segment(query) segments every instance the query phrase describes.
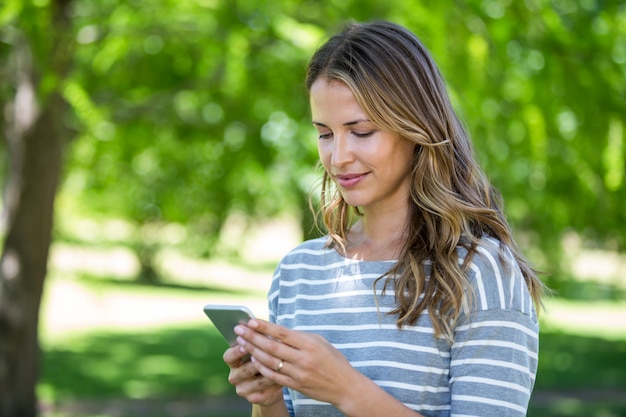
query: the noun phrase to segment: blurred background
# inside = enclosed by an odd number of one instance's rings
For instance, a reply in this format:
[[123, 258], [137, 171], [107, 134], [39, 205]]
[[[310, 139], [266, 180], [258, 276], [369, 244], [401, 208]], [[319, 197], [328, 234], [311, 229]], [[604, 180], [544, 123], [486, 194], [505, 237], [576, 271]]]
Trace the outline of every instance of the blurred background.
[[306, 63], [316, 47], [348, 21], [391, 20], [413, 29], [431, 51], [447, 80], [454, 104], [470, 130], [481, 165], [504, 197], [506, 211], [521, 247], [554, 291], [543, 312], [539, 370], [529, 416], [626, 416], [626, 117], [626, 4], [619, 0], [459, 0], [382, 2], [374, 0], [3, 0], [0, 6], [0, 101], [2, 106], [0, 172], [3, 189], [2, 256], [0, 263], [0, 405], [0, 416], [11, 416], [9, 403], [23, 415], [64, 416], [249, 416], [249, 406], [233, 394], [221, 356], [226, 345], [202, 313], [202, 305], [211, 302], [247, 304], [259, 317], [266, 317], [265, 295], [275, 264], [290, 247], [316, 234], [307, 199], [317, 188], [316, 132], [312, 129], [303, 81]]

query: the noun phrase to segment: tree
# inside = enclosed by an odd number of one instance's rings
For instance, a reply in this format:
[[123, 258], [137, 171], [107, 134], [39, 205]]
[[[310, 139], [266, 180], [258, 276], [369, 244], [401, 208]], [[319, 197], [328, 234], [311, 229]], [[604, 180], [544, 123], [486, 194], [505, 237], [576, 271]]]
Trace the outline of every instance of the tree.
[[[57, 0], [43, 8], [30, 3], [11, 2], [7, 7], [13, 7], [15, 13], [5, 34], [9, 32], [9, 38], [12, 51], [9, 64], [3, 69], [3, 79], [10, 79], [14, 90], [10, 101], [3, 103], [5, 116], [2, 126], [11, 164], [4, 196], [6, 229], [0, 264], [0, 416], [34, 416], [38, 414], [35, 390], [39, 370], [38, 314], [41, 297], [43, 292], [52, 227], [54, 200], [61, 172], [63, 149], [69, 135], [62, 123], [66, 106], [60, 90], [72, 58], [72, 41], [68, 34], [68, 0]], [[42, 27], [51, 28], [44, 36], [37, 30]], [[7, 18], [6, 8], [3, 17]]]
[[555, 276], [559, 274], [562, 237], [571, 230], [594, 241], [610, 241], [622, 251], [626, 244], [625, 213], [622, 209], [625, 179], [624, 77], [626, 61], [624, 21], [626, 6], [620, 1], [556, 2], [442, 1], [425, 6], [417, 2], [388, 3], [372, 1], [318, 2], [306, 1], [168, 2], [164, 1], [102, 2], [82, 1], [75, 22], [79, 43], [75, 81], [68, 96], [79, 113], [79, 124], [88, 128], [72, 149], [70, 177], [64, 189], [93, 212], [130, 219], [143, 228], [170, 222], [184, 223], [189, 231], [188, 245], [198, 254], [209, 256], [226, 217], [235, 210], [252, 217], [272, 216], [285, 207], [307, 214], [306, 197], [310, 187], [316, 153], [302, 81], [306, 62], [322, 38], [348, 20], [392, 19], [413, 29], [432, 51], [450, 85], [455, 104], [470, 129], [478, 155], [489, 176], [504, 195], [507, 214], [535, 263]]
[[536, 266], [550, 274], [546, 278], [552, 287], [559, 289], [567, 285], [571, 272], [563, 263], [563, 237], [570, 232], [595, 245], [622, 251], [626, 250], [626, 213], [624, 209], [626, 178], [626, 132], [623, 116], [626, 112], [626, 25], [626, 3], [614, 0], [586, 2], [534, 0], [521, 2], [480, 1], [442, 2], [426, 7], [414, 2], [406, 2], [394, 9], [392, 19], [404, 22], [417, 32], [433, 52], [450, 86], [456, 106], [469, 128], [480, 160], [488, 175], [503, 194], [508, 218]]
[[[70, 13], [71, 0], [52, 0], [48, 2], [9, 0], [0, 11], [0, 53], [6, 60], [1, 70], [3, 79], [12, 81], [0, 85], [0, 98], [4, 112], [1, 129], [10, 163], [4, 195], [4, 244], [0, 261], [0, 416], [37, 416], [36, 386], [39, 366], [38, 311], [44, 287], [53, 226], [54, 201], [62, 170], [64, 150], [70, 136], [67, 121], [77, 130], [86, 129], [93, 139], [107, 141], [112, 131], [122, 132], [118, 139], [137, 138], [139, 143], [129, 141], [97, 161], [105, 164], [112, 154], [114, 169], [98, 169], [95, 177], [89, 178], [91, 189], [97, 189], [101, 181], [115, 182], [128, 165], [137, 176], [137, 181], [128, 181], [130, 192], [117, 202], [128, 203], [119, 211], [142, 224], [159, 218], [163, 209], [169, 222], [184, 219], [197, 226], [208, 215], [208, 232], [219, 230], [212, 223], [219, 224], [230, 209], [241, 207], [249, 213], [267, 213], [281, 202], [265, 199], [268, 188], [241, 187], [241, 175], [263, 186], [262, 172], [285, 146], [275, 141], [295, 136], [294, 123], [283, 113], [272, 111], [279, 107], [259, 97], [255, 108], [248, 108], [255, 131], [268, 130], [266, 141], [255, 143], [242, 154], [234, 155], [246, 140], [247, 126], [236, 117], [221, 117], [232, 108], [235, 114], [241, 109], [234, 99], [246, 70], [246, 55], [250, 48], [246, 35], [254, 26], [256, 2], [247, 2], [245, 12], [250, 17], [239, 33], [230, 33], [222, 27], [213, 32], [219, 36], [210, 43], [224, 59], [214, 64], [210, 55], [202, 62], [209, 67], [200, 67], [196, 63], [200, 49], [184, 50], [207, 33], [186, 41], [179, 41], [169, 53], [183, 57], [173, 67], [165, 65], [172, 55], [161, 56], [164, 69], [153, 74], [162, 78], [151, 79], [153, 60], [136, 59], [115, 34], [115, 29], [123, 30], [125, 17], [138, 21], [140, 33], [151, 19], [141, 19], [142, 10], [134, 10], [122, 1], [114, 11], [95, 1], [80, 1]], [[113, 37], [106, 54], [75, 55], [74, 38], [87, 45], [94, 27], [84, 26], [74, 32], [69, 15], [81, 17], [100, 7], [100, 12], [113, 20]], [[106, 74], [120, 56], [128, 52], [131, 59], [126, 64], [133, 68], [145, 63], [145, 73], [129, 80], [119, 77], [116, 88], [132, 90], [128, 96], [115, 94], [115, 89], [89, 89], [90, 61], [96, 58], [96, 70], [103, 70], [95, 84], [107, 82]], [[153, 33], [141, 44], [147, 55], [156, 55], [163, 40]], [[284, 16], [276, 30], [286, 39], [291, 29], [301, 29], [296, 22]], [[207, 145], [205, 139], [207, 125], [219, 123], [221, 134]], [[194, 82], [223, 83], [221, 88], [207, 96]], [[269, 55], [279, 63], [288, 62], [293, 56], [280, 56], [286, 50], [278, 45]], [[68, 75], [74, 58], [83, 58], [84, 71]], [[144, 181], [155, 171], [155, 163], [165, 172], [152, 183]], [[152, 11], [166, 22], [170, 16], [164, 5]], [[205, 155], [221, 159], [222, 166], [214, 168], [203, 159]], [[275, 196], [282, 196], [280, 175], [274, 175]], [[180, 187], [180, 169], [195, 187]], [[190, 69], [204, 75], [185, 85]], [[237, 19], [225, 2], [217, 13], [231, 14], [230, 20]], [[266, 34], [256, 48], [261, 49], [274, 41]], [[169, 156], [176, 157], [172, 169], [160, 161]], [[224, 167], [234, 168], [240, 172], [224, 178]], [[295, 83], [275, 83], [275, 87], [297, 88]], [[68, 100], [78, 117], [74, 120], [67, 111]], [[169, 23], [152, 28], [158, 32], [173, 27]], [[160, 147], [149, 147], [155, 131]], [[174, 118], [175, 123], [163, 123], [162, 115]], [[266, 206], [255, 204], [255, 196], [265, 201]], [[296, 156], [308, 155], [296, 145]], [[140, 81], [140, 89], [131, 89], [133, 81]], [[174, 84], [159, 84], [169, 76]], [[182, 16], [188, 19], [195, 16], [187, 10]], [[192, 4], [183, 2], [179, 5], [184, 9]], [[194, 24], [193, 19], [178, 23]], [[220, 17], [208, 16], [216, 23]], [[269, 12], [262, 17], [268, 22]], [[166, 109], [158, 112], [164, 102]]]
[[386, 17], [404, 24], [413, 29], [432, 51], [448, 82], [457, 108], [468, 125], [483, 167], [504, 196], [506, 209], [509, 219], [535, 264], [550, 275], [546, 277], [550, 285], [558, 289], [566, 286], [571, 272], [564, 262], [562, 239], [571, 232], [580, 236], [587, 244], [620, 251], [626, 250], [626, 214], [624, 210], [626, 178], [626, 130], [623, 116], [626, 111], [626, 27], [622, 24], [626, 16], [626, 3], [614, 0], [585, 2], [534, 0], [521, 2], [477, 1], [458, 2], [454, 1], [423, 5], [418, 2], [404, 2], [395, 6]]
[[[331, 5], [297, 1], [175, 2], [156, 0], [127, 2], [111, 0], [107, 2], [85, 1], [78, 3], [74, 23], [78, 41], [76, 66], [68, 96], [78, 115], [77, 128], [83, 132], [73, 145], [69, 163], [71, 167], [64, 190], [95, 216], [102, 215], [130, 220], [138, 231], [133, 242], [123, 242], [135, 248], [143, 266], [141, 277], [154, 277], [150, 265], [159, 243], [144, 237], [164, 224], [175, 222], [185, 225], [188, 232], [185, 248], [195, 255], [211, 256], [227, 216], [236, 211], [251, 218], [271, 217], [285, 210], [299, 211], [306, 216], [310, 173], [316, 158], [316, 146], [308, 115], [308, 104], [302, 81], [307, 60], [325, 34], [319, 22], [332, 11], [343, 18], [354, 2], [344, 2], [340, 8]], [[375, 1], [360, 7], [364, 16], [382, 8]], [[318, 15], [318, 22], [302, 22], [306, 15]]]

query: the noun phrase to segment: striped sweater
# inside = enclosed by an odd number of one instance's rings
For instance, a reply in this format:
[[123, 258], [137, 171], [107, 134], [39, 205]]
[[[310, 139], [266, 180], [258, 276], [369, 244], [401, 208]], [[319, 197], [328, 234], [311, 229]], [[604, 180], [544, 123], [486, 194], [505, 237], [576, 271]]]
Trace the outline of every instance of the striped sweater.
[[[377, 283], [378, 308], [373, 288], [374, 281], [389, 270], [394, 261], [358, 261], [345, 258], [332, 249], [324, 248], [326, 237], [305, 242], [286, 255], [276, 269], [268, 296], [270, 320], [286, 327], [321, 335], [346, 356], [351, 365], [408, 407], [428, 417], [506, 416], [525, 416], [537, 369], [538, 325], [533, 303], [521, 273], [510, 253], [505, 253], [504, 262], [498, 251], [498, 241], [487, 237], [483, 240], [472, 260], [469, 275], [475, 299], [471, 313], [465, 312], [456, 327], [453, 344], [442, 338], [436, 338], [428, 314], [424, 313], [414, 325], [397, 328], [394, 316], [387, 314], [395, 305], [392, 289], [381, 296], [383, 280]], [[304, 417], [342, 416], [334, 406], [307, 397], [292, 389], [284, 388], [284, 398], [291, 416]], [[463, 261], [466, 251], [458, 248], [459, 262]]]

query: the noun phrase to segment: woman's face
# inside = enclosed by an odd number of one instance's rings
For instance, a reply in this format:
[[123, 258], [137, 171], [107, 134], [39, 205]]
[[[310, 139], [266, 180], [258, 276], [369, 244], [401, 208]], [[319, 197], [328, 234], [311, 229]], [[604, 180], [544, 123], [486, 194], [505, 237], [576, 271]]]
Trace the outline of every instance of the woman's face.
[[313, 124], [319, 132], [318, 149], [320, 159], [325, 169], [335, 182], [344, 199], [349, 205], [360, 207], [366, 215], [369, 210], [387, 209], [408, 204], [411, 166], [413, 158], [414, 144], [396, 134], [384, 131], [372, 123], [357, 102], [352, 92], [344, 83], [320, 78], [311, 85], [310, 98]]

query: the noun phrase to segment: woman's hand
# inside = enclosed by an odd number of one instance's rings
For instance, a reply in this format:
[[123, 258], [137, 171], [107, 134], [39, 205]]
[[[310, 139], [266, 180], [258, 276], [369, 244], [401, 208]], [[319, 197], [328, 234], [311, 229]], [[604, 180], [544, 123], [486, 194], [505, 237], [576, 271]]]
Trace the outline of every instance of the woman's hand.
[[257, 404], [263, 406], [271, 406], [283, 402], [282, 390], [282, 386], [267, 378], [260, 374], [253, 363], [249, 359], [249, 355], [246, 350], [237, 345], [225, 351], [223, 358], [230, 369], [228, 381], [235, 386], [237, 394], [253, 404]]
[[236, 326], [235, 331], [239, 336], [237, 340], [240, 346], [252, 356], [251, 364], [264, 378], [280, 386], [288, 386], [311, 398], [339, 406], [340, 402], [349, 394], [347, 390], [354, 389], [356, 384], [363, 376], [354, 369], [343, 355], [321, 336], [290, 329], [258, 319], [251, 319], [246, 326]]

